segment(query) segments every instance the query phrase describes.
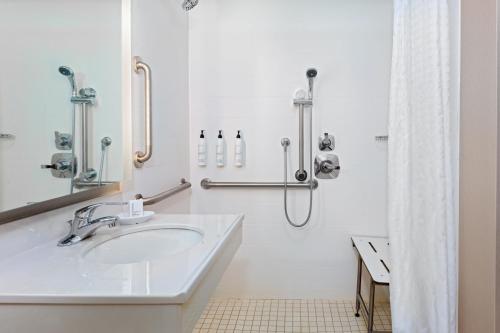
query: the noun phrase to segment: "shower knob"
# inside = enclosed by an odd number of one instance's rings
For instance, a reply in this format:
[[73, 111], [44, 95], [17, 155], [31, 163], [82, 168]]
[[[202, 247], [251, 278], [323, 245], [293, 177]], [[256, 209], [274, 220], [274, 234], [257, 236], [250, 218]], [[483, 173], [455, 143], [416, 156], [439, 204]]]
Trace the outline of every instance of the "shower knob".
[[67, 133], [61, 133], [57, 131], [55, 131], [55, 145], [57, 149], [62, 150], [71, 150], [73, 142], [72, 141], [72, 135]]
[[334, 179], [338, 177], [340, 172], [340, 165], [339, 160], [337, 155], [333, 154], [321, 154], [316, 156], [315, 160], [314, 165], [315, 176], [320, 179]]
[[328, 160], [321, 162], [319, 166], [321, 172], [327, 174], [332, 172], [335, 170], [339, 169], [339, 167], [334, 166], [333, 162]]
[[324, 133], [324, 136], [320, 136], [318, 142], [319, 150], [322, 151], [333, 151], [335, 148], [335, 140], [334, 136], [329, 134], [330, 133]]

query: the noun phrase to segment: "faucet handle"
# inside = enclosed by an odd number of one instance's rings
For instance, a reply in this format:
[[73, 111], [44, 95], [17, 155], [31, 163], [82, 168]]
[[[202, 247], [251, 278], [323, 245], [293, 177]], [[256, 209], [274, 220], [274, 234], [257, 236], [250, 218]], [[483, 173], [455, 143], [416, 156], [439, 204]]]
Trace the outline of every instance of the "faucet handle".
[[75, 217], [82, 218], [90, 219], [93, 215], [96, 209], [102, 206], [121, 206], [129, 204], [125, 202], [100, 202], [102, 203], [98, 203], [83, 207], [84, 208], [78, 209], [75, 213]]

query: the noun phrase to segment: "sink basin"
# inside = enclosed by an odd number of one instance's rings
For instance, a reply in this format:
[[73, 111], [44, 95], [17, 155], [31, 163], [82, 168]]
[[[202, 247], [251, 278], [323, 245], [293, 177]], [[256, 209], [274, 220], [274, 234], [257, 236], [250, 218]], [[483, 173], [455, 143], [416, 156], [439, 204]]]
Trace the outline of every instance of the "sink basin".
[[156, 227], [145, 229], [133, 230], [126, 233], [117, 235], [98, 244], [85, 251], [83, 255], [84, 259], [105, 264], [127, 264], [158, 260], [188, 250], [203, 240], [203, 234], [196, 230], [183, 227]]

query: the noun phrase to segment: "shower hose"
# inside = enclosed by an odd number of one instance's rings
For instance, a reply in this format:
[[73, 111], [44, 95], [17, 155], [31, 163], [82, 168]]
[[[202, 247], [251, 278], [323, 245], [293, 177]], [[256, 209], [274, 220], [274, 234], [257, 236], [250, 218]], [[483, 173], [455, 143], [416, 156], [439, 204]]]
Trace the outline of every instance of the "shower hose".
[[301, 223], [296, 223], [292, 221], [288, 213], [287, 194], [288, 190], [287, 175], [287, 145], [284, 146], [284, 209], [285, 215], [287, 220], [290, 225], [297, 228], [303, 227], [309, 222], [312, 213], [313, 197], [314, 184], [313, 179], [312, 154], [312, 110], [310, 110], [309, 133], [309, 148], [310, 176], [309, 185], [309, 207], [308, 214], [305, 220]]

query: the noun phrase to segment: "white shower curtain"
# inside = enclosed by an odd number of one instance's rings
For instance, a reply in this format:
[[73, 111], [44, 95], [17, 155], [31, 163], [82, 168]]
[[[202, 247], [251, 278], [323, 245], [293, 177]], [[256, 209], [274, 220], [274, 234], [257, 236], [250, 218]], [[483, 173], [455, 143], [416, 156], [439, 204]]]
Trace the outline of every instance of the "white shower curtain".
[[389, 204], [388, 219], [391, 254], [391, 303], [394, 332], [425, 333], [441, 333], [456, 332], [457, 272], [457, 226], [453, 185], [452, 159], [453, 153], [450, 124], [452, 118], [450, 104], [450, 47], [448, 2], [444, 0], [394, 0], [394, 26], [389, 123], [388, 200]]

